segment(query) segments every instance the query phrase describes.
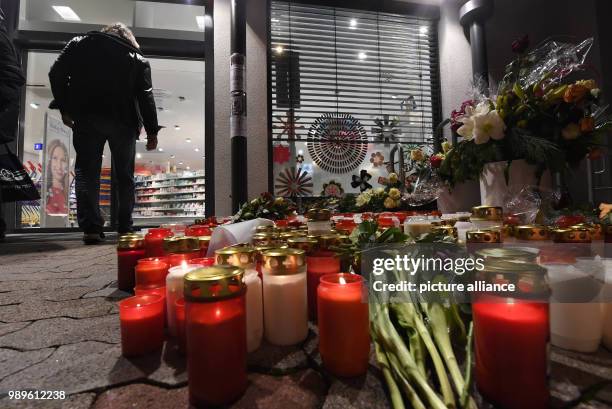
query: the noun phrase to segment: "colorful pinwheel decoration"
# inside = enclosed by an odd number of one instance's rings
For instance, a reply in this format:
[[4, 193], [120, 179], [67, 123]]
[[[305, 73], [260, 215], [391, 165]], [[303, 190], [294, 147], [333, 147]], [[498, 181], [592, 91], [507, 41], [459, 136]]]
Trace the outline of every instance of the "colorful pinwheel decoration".
[[344, 191], [341, 184], [340, 183], [335, 181], [336, 180], [331, 180], [328, 182], [323, 184], [323, 189], [321, 193], [322, 196], [329, 197], [333, 197], [340, 198], [344, 196]]
[[382, 119], [377, 117], [374, 121], [375, 125], [372, 129], [373, 134], [377, 140], [383, 140], [387, 147], [392, 141], [396, 141], [397, 137], [400, 133], [399, 124], [399, 120], [395, 118], [390, 120], [388, 114], [384, 114]]
[[312, 194], [313, 185], [312, 178], [307, 172], [300, 168], [291, 167], [283, 170], [276, 178], [275, 188], [278, 195], [286, 197], [308, 196]]
[[359, 187], [360, 191], [362, 192], [366, 190], [373, 188], [371, 187], [373, 186], [368, 183], [370, 179], [371, 181], [372, 176], [366, 170], [362, 170], [361, 169], [359, 177], [358, 175], [352, 175], [352, 180], [351, 185], [354, 189], [355, 188]]

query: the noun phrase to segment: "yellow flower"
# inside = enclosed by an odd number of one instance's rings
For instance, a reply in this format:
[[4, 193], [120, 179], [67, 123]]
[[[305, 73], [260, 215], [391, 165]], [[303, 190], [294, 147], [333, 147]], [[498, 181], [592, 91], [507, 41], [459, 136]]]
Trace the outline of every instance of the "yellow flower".
[[592, 79], [588, 79], [590, 80], [580, 80], [576, 82], [577, 85], [582, 86], [589, 90], [589, 91], [595, 88], [596, 88], [596, 82]]
[[601, 203], [599, 207], [600, 212], [599, 217], [601, 219], [602, 219], [609, 214], [612, 210], [612, 204], [602, 203]]
[[451, 150], [452, 146], [452, 145], [449, 141], [445, 141], [442, 143], [442, 147], [443, 153], [447, 153]]
[[411, 160], [416, 161], [422, 161], [424, 160], [424, 156], [423, 152], [419, 149], [413, 149], [415, 150], [411, 150], [410, 154]]
[[274, 202], [275, 205], [282, 205], [284, 202], [284, 198], [282, 197], [277, 197]]
[[390, 173], [388, 179], [388, 180], [390, 184], [394, 184], [398, 182], [398, 177], [396, 173]]
[[391, 209], [397, 207], [396, 205], [396, 201], [391, 198], [392, 197], [387, 197], [384, 201], [384, 207], [388, 209]]
[[561, 134], [562, 132], [562, 137], [567, 140], [572, 140], [577, 138], [580, 134], [580, 128], [578, 124], [574, 123], [569, 123], [566, 127], [562, 129]]
[[577, 102], [584, 98], [589, 91], [590, 90], [583, 85], [577, 83], [575, 84], [571, 84], [565, 91], [563, 99], [567, 103], [572, 103]]
[[401, 197], [401, 193], [399, 189], [395, 188], [391, 188], [389, 191], [389, 197], [390, 197], [395, 200], [399, 199]]

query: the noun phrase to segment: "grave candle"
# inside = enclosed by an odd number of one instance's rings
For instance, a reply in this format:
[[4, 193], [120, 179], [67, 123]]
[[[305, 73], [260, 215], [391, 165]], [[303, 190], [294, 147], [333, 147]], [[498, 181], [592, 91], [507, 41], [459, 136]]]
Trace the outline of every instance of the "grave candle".
[[363, 284], [363, 277], [353, 274], [332, 274], [321, 277], [318, 289], [318, 311], [319, 349], [323, 363], [326, 369], [336, 376], [349, 377], [363, 375], [367, 371], [370, 348], [368, 304], [362, 300]]
[[177, 333], [178, 347], [179, 353], [184, 354], [186, 353], [186, 345], [185, 322], [185, 302], [184, 298], [178, 298], [175, 303], [175, 311], [176, 319]]
[[125, 357], [143, 355], [161, 349], [164, 339], [163, 297], [153, 294], [151, 295], [139, 295], [122, 300], [119, 305], [119, 312], [120, 320], [122, 353]]
[[200, 258], [196, 258], [189, 260], [188, 259], [188, 264], [191, 265], [200, 265], [205, 267], [212, 266], [215, 264], [215, 257], [202, 257]]
[[204, 266], [200, 265], [188, 265], [186, 261], [181, 265], [170, 268], [169, 273], [166, 278], [166, 307], [168, 323], [168, 330], [171, 336], [176, 336], [177, 334], [175, 304], [176, 300], [181, 297], [183, 289], [183, 279], [186, 274]]
[[172, 237], [164, 239], [164, 251], [168, 258], [169, 263], [171, 267], [180, 265], [183, 261], [187, 261], [191, 259], [200, 257], [200, 244], [198, 238], [194, 237]]
[[144, 245], [144, 239], [142, 236], [134, 234], [120, 236], [117, 247], [117, 258], [118, 268], [117, 272], [118, 284], [118, 289], [122, 291], [131, 292], [134, 290], [135, 282], [135, 267], [139, 259], [144, 258], [145, 254]]
[[317, 291], [320, 279], [323, 275], [340, 273], [340, 259], [334, 252], [328, 251], [319, 251], [306, 256], [307, 274], [307, 291], [309, 318], [315, 322], [317, 319]]
[[185, 326], [188, 356], [187, 361], [190, 403], [197, 407], [205, 407], [225, 405], [239, 398], [245, 391], [247, 384], [247, 347], [246, 343], [245, 286], [243, 282], [243, 270], [230, 266], [213, 266], [199, 269], [186, 274], [184, 278]]
[[172, 230], [165, 228], [150, 228], [145, 236], [145, 253], [146, 257], [159, 257], [164, 256], [163, 242], [164, 238], [170, 237], [174, 236]]
[[150, 259], [146, 259], [146, 261], [139, 261], [135, 268], [135, 281], [136, 287], [142, 288], [152, 288], [165, 286], [166, 282], [166, 276], [168, 273], [169, 264], [160, 260]]

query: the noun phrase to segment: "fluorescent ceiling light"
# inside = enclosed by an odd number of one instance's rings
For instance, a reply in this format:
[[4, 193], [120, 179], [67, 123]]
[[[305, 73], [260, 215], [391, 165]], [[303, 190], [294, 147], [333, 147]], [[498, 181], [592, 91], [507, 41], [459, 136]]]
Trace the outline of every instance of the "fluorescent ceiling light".
[[205, 16], [203, 15], [199, 15], [197, 16], [196, 17], [196, 21], [198, 26], [201, 31], [204, 31], [205, 29]]
[[137, 159], [141, 159], [142, 157], [141, 153], [137, 153], [136, 156]]
[[367, 58], [367, 54], [365, 52], [361, 52], [358, 54], [358, 58], [361, 60], [365, 60]]
[[55, 12], [59, 14], [62, 18], [63, 19], [69, 21], [81, 21], [80, 17], [75, 13], [73, 9], [67, 6], [52, 6]]
[[428, 32], [428, 26], [421, 26], [420, 29], [420, 33], [423, 34], [427, 34]]
[[186, 138], [185, 141], [187, 143], [191, 143], [192, 142], [191, 138]]
[[351, 19], [349, 25], [350, 28], [352, 29], [356, 29], [357, 25], [357, 20], [355, 19]]
[[30, 107], [34, 109], [38, 109], [39, 108], [39, 104], [37, 103], [30, 103]]
[[164, 151], [163, 148], [158, 148], [159, 153], [160, 152], [163, 152]]
[[199, 148], [195, 147], [197, 148], [194, 148], [195, 153], [196, 152], [199, 152]]
[[280, 45], [279, 45], [275, 48], [277, 53], [278, 54], [282, 54], [283, 50], [284, 50], [282, 46]]

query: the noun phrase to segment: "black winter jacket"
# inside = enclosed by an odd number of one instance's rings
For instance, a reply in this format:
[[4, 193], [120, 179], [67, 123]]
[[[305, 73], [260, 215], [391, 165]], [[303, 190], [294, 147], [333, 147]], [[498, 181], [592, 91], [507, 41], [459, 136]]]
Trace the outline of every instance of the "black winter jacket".
[[49, 74], [54, 101], [50, 107], [59, 108], [62, 114], [67, 114], [77, 121], [81, 117], [93, 114], [112, 118], [130, 127], [138, 134], [143, 124], [148, 135], [157, 134], [159, 129], [152, 85], [150, 64], [143, 56], [139, 49], [135, 48], [126, 40], [116, 35], [98, 32], [92, 32], [73, 38], [66, 46], [52, 67]]
[[16, 130], [19, 112], [19, 104], [21, 89], [25, 83], [25, 79], [22, 73], [19, 59], [12, 42], [8, 34], [2, 9], [0, 9], [0, 143], [10, 142], [15, 139]]

